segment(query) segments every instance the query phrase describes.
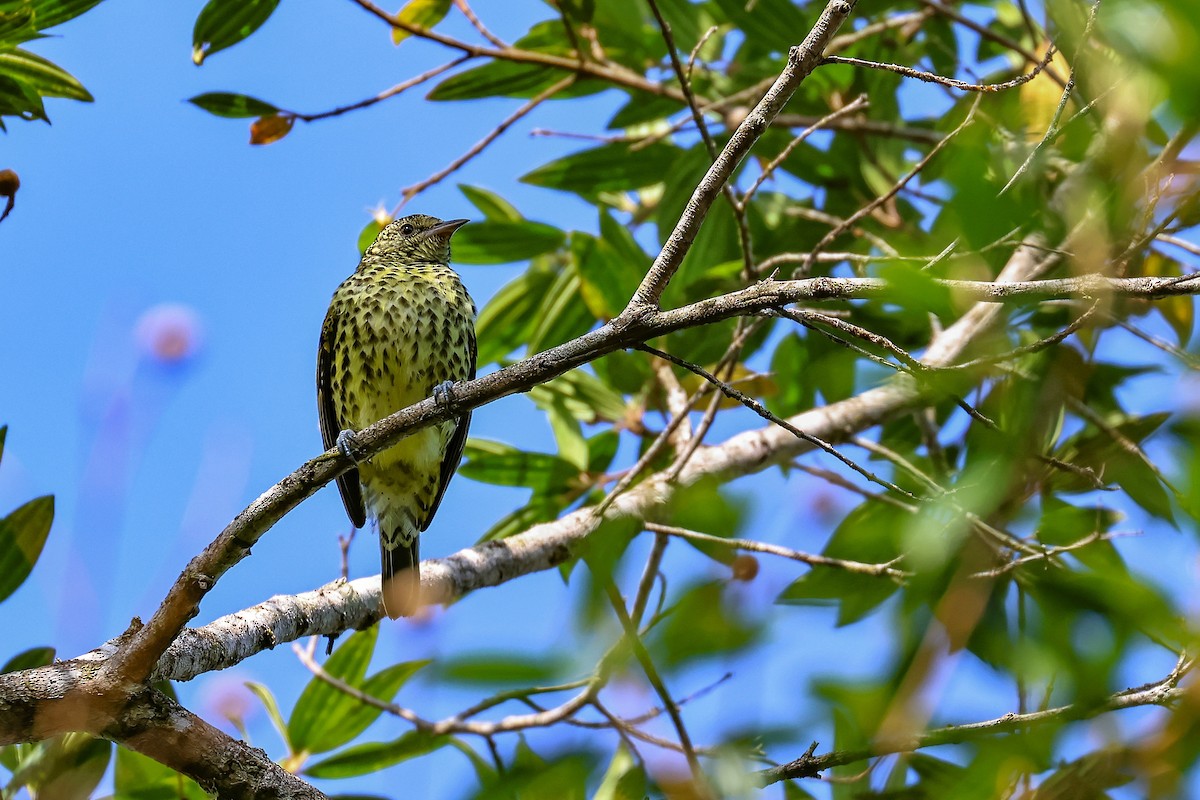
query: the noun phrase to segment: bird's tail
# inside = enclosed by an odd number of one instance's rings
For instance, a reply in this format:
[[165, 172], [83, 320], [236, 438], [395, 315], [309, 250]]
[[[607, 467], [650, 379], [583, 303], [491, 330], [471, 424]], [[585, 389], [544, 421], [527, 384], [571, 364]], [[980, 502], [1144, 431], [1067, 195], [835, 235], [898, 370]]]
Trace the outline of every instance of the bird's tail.
[[386, 537], [380, 536], [382, 583], [382, 596], [384, 611], [392, 619], [411, 616], [417, 612], [421, 606], [420, 601], [419, 538], [414, 536], [410, 543], [405, 544], [398, 539], [394, 539], [394, 546], [389, 548]]

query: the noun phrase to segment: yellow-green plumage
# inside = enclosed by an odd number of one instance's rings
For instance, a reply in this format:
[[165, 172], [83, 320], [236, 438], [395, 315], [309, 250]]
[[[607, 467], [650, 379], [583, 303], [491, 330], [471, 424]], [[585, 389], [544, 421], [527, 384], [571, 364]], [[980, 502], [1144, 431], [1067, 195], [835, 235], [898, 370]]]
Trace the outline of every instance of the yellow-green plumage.
[[[366, 251], [357, 269], [336, 289], [321, 332], [317, 376], [321, 430], [326, 449], [337, 443], [340, 431], [361, 429], [396, 411], [429, 397], [440, 384], [474, 378], [476, 365], [475, 306], [456, 273], [449, 266], [451, 236], [466, 220], [443, 221], [424, 215], [414, 215], [390, 222]], [[389, 616], [409, 615], [419, 607], [419, 534], [428, 527], [460, 459], [470, 417], [470, 413], [419, 431], [338, 478], [339, 489], [351, 522], [362, 528], [368, 512], [377, 520], [380, 536], [384, 607]]]

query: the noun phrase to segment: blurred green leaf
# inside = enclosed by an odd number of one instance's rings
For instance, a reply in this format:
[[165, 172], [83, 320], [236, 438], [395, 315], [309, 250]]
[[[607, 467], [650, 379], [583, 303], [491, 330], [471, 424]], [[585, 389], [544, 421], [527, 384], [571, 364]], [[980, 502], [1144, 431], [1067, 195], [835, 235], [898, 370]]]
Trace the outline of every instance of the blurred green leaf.
[[542, 254], [552, 252], [563, 246], [566, 241], [566, 233], [552, 226], [536, 222], [507, 222], [486, 220], [465, 226], [455, 236], [453, 244], [453, 258], [459, 264], [499, 264], [523, 261]]
[[508, 486], [523, 486], [531, 488], [537, 493], [546, 493], [564, 490], [573, 481], [577, 479], [581, 471], [580, 467], [560, 456], [543, 453], [524, 451], [503, 443], [469, 437], [464, 449], [466, 460], [459, 470], [459, 474], [471, 479], [490, 484]]
[[[823, 566], [815, 566], [783, 590], [776, 602], [786, 605], [836, 605], [838, 609], [837, 625], [843, 626], [859, 620], [897, 591], [899, 587], [890, 579]], [[881, 563], [890, 561], [899, 555], [895, 538], [908, 522], [908, 515], [894, 506], [866, 501], [846, 515], [821, 553], [830, 557], [867, 563]]]
[[56, 650], [51, 647], [36, 647], [25, 650], [9, 659], [0, 669], [0, 674], [15, 672], [50, 665], [54, 660]]
[[295, 752], [290, 739], [287, 725], [284, 720], [276, 700], [269, 687], [257, 682], [247, 681], [244, 685], [259, 701], [263, 706], [272, 725], [279, 734], [290, 754]]
[[[305, 687], [295, 704], [288, 725], [288, 737], [294, 752], [323, 752], [329, 740], [328, 728], [351, 713], [361, 702], [314, 676]], [[352, 634], [325, 663], [323, 668], [326, 673], [356, 687], [361, 687], [378, 637], [378, 625]]]
[[556, 518], [561, 510], [565, 508], [573, 498], [564, 493], [549, 497], [535, 494], [529, 503], [500, 518], [478, 541], [486, 541], [503, 539], [524, 531], [536, 524], [547, 522]]
[[113, 800], [208, 800], [209, 796], [194, 781], [147, 757], [123, 747], [118, 747], [115, 760]]
[[360, 233], [356, 244], [360, 254], [365, 253], [366, 249], [375, 241], [385, 224], [381, 220], [376, 218], [371, 220], [363, 229]]
[[643, 800], [647, 795], [647, 776], [643, 765], [635, 759], [628, 749], [622, 744], [617, 749], [600, 784], [591, 800]]
[[665, 620], [654, 629], [647, 644], [656, 662], [670, 668], [699, 659], [739, 652], [757, 641], [761, 634], [761, 626], [735, 612], [725, 600], [722, 582], [701, 582], [684, 588], [680, 597], [670, 608]]
[[200, 66], [206, 58], [247, 38], [266, 22], [279, 4], [279, 0], [209, 0], [198, 16], [193, 31], [193, 62]]
[[27, 503], [12, 512], [0, 522], [0, 602], [8, 598], [27, 578], [40, 555], [51, 528], [54, 514], [54, 500], [52, 496], [43, 496]]
[[10, 778], [5, 792], [14, 795], [22, 788], [27, 788], [30, 796], [70, 800], [87, 800], [102, 779], [110, 761], [113, 746], [111, 742], [80, 732], [73, 732], [52, 738], [40, 743], [30, 757], [23, 760]]
[[454, 683], [473, 685], [529, 685], [552, 684], [558, 680], [569, 665], [565, 660], [551, 655], [522, 656], [509, 652], [498, 651], [494, 652], [480, 652], [455, 656], [440, 660], [435, 668], [438, 679]]
[[402, 762], [437, 750], [449, 743], [450, 736], [436, 736], [420, 731], [409, 731], [393, 741], [387, 742], [373, 742], [355, 746], [306, 767], [303, 774], [320, 779], [339, 779], [375, 773]]
[[279, 109], [268, 103], [243, 94], [218, 92], [197, 95], [189, 99], [189, 102], [214, 115], [229, 118], [244, 118], [265, 116], [277, 113]]
[[516, 797], [525, 800], [587, 800], [586, 782], [592, 770], [592, 758], [585, 754], [567, 754], [548, 759], [522, 757], [530, 750], [519, 746], [517, 759], [512, 766], [493, 781], [487, 783], [470, 796], [473, 800], [493, 800], [500, 798]]

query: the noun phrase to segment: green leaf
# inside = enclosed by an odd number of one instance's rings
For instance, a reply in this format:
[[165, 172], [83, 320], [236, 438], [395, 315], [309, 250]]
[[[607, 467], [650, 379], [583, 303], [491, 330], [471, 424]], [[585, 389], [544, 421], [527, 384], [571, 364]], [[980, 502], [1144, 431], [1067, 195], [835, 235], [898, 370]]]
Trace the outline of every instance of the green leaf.
[[476, 685], [534, 685], [552, 683], [568, 668], [568, 663], [560, 658], [545, 655], [523, 656], [503, 651], [494, 653], [482, 652], [454, 657], [440, 661], [436, 668], [438, 678], [453, 683]]
[[262, 704], [273, 726], [280, 735], [290, 754], [296, 752], [291, 743], [287, 725], [284, 721], [277, 702], [271, 690], [266, 686], [256, 682], [248, 681], [243, 684], [254, 694]]
[[42, 96], [66, 98], [90, 103], [94, 98], [74, 77], [53, 63], [39, 56], [19, 48], [15, 48], [6, 52], [0, 52], [0, 72], [34, 88]]
[[565, 268], [558, 275], [544, 296], [536, 313], [536, 321], [528, 342], [528, 352], [536, 353], [567, 341], [585, 333], [595, 325], [595, 321], [584, 303], [580, 302], [581, 279], [575, 270]]
[[[809, 572], [785, 588], [775, 602], [786, 605], [838, 605], [838, 625], [846, 625], [860, 619], [887, 599], [900, 588], [891, 579], [846, 571], [835, 567], [813, 566]], [[868, 563], [889, 562], [899, 554], [895, 538], [909, 520], [909, 514], [894, 507], [867, 501], [847, 514], [822, 552], [826, 556]]]
[[573, 232], [571, 236], [571, 252], [574, 264], [582, 280], [581, 294], [590, 312], [598, 319], [606, 321], [616, 317], [625, 307], [640, 283], [642, 274], [639, 264], [644, 264], [647, 259], [631, 262], [623, 258], [609, 243], [585, 233]]
[[0, 48], [8, 48], [36, 38], [40, 38], [34, 19], [35, 15], [31, 5], [23, 4], [15, 7], [5, 6], [0, 6]]
[[809, 19], [792, 0], [760, 0], [750, 4], [742, 0], [716, 0], [715, 4], [722, 14], [756, 46], [775, 52], [786, 53], [791, 46], [800, 44], [800, 39], [810, 26], [813, 20]]
[[[445, 17], [451, 6], [451, 0], [411, 0], [397, 13], [396, 18], [400, 21], [426, 29], [431, 29]], [[394, 44], [399, 44], [411, 35], [407, 30], [393, 26], [392, 31], [392, 40]]]
[[930, 312], [944, 317], [951, 316], [954, 307], [950, 290], [938, 282], [928, 273], [910, 264], [897, 263], [883, 265], [879, 270], [879, 274], [888, 284], [887, 301], [895, 303], [908, 311]]
[[455, 236], [453, 244], [453, 256], [456, 263], [471, 264], [499, 264], [523, 261], [559, 249], [566, 242], [566, 234], [553, 226], [536, 222], [506, 222], [489, 220], [464, 226]]
[[565, 490], [572, 481], [577, 479], [581, 469], [566, 459], [552, 454], [523, 451], [509, 445], [489, 440], [469, 438], [464, 449], [466, 460], [457, 473], [476, 481], [497, 485], [529, 487], [539, 494], [550, 493]]
[[244, 118], [265, 116], [277, 113], [279, 109], [269, 103], [243, 94], [219, 92], [211, 92], [198, 95], [190, 98], [189, 102], [214, 115], [229, 118]]
[[114, 775], [114, 800], [208, 800], [209, 796], [194, 781], [147, 757], [123, 747], [118, 747]]
[[193, 30], [193, 62], [200, 66], [206, 58], [247, 38], [266, 22], [279, 4], [279, 0], [209, 0], [198, 16]]
[[8, 428], [6, 424], [5, 426], [0, 426], [0, 459], [2, 459], [3, 452]]
[[654, 631], [650, 643], [656, 662], [668, 667], [674, 667], [697, 659], [732, 653], [745, 649], [760, 637], [760, 627], [736, 614], [723, 599], [722, 582], [704, 582], [688, 587], [665, 619]]
[[379, 219], [375, 218], [365, 226], [360, 233], [356, 244], [360, 254], [365, 253], [366, 249], [374, 242], [384, 227], [385, 223]]
[[26, 503], [0, 521], [0, 602], [9, 597], [27, 578], [40, 555], [51, 528], [54, 514], [54, 501], [52, 496], [44, 496]]
[[564, 401], [555, 399], [548, 404], [546, 411], [558, 449], [559, 457], [576, 467], [579, 472], [585, 471], [588, 463], [588, 450], [579, 421], [568, 410]]
[[102, 0], [32, 0], [28, 5], [34, 10], [34, 23], [38, 30], [44, 30], [59, 25], [84, 13], [98, 4]]
[[786, 417], [812, 407], [815, 400], [815, 388], [811, 381], [807, 380], [809, 359], [809, 354], [806, 339], [791, 331], [776, 346], [771, 361], [771, 371], [779, 390], [775, 395], [767, 398], [767, 406], [775, 414]]
[[478, 360], [480, 365], [499, 361], [526, 344], [534, 327], [539, 321], [537, 310], [554, 282], [556, 275], [552, 270], [535, 266], [527, 270], [515, 279], [501, 288], [492, 299], [482, 310], [476, 324], [478, 347]]
[[573, 495], [561, 493], [554, 496], [548, 497], [535, 494], [528, 504], [504, 516], [479, 538], [480, 542], [502, 539], [525, 531], [534, 525], [552, 520], [572, 501]]
[[28, 787], [30, 796], [71, 800], [87, 800], [106, 772], [113, 746], [111, 742], [78, 731], [55, 737], [39, 744], [34, 756], [23, 761], [5, 788], [14, 795], [19, 788]]
[[17, 116], [26, 120], [39, 120], [48, 121], [41, 95], [32, 86], [0, 73], [0, 115], [6, 115]]
[[419, 731], [411, 731], [390, 742], [368, 743], [349, 748], [338, 754], [308, 766], [303, 772], [310, 777], [323, 779], [346, 778], [375, 773], [406, 760], [429, 753], [450, 743], [450, 736], [435, 736]]
[[627, 143], [613, 143], [572, 154], [543, 165], [521, 177], [522, 182], [537, 186], [573, 192], [593, 201], [601, 192], [634, 190], [662, 182], [665, 178], [677, 151], [674, 146], [662, 142], [658, 142], [634, 151]]
[[[327, 709], [324, 719], [324, 724], [305, 749], [310, 753], [326, 752], [348, 743], [368, 728], [382, 714], [382, 709], [374, 705], [355, 701], [351, 704]], [[365, 680], [359, 688], [368, 696], [384, 702], [391, 702], [401, 687], [416, 673], [431, 662], [427, 660], [395, 663]]]
[[15, 672], [49, 665], [53, 662], [56, 651], [51, 647], [36, 647], [24, 651], [14, 656], [0, 668], [0, 674]]
[[[350, 713], [360, 702], [315, 676], [304, 689], [297, 701], [288, 724], [288, 735], [294, 752], [322, 752], [321, 746], [327, 741], [327, 728]], [[333, 653], [323, 666], [326, 673], [356, 687], [361, 685], [373, 652], [378, 633], [378, 625], [356, 632]]]
[[[562, 79], [564, 72], [538, 64], [503, 61], [493, 61], [456, 74], [439, 83], [425, 98], [431, 101], [447, 101], [496, 97], [532, 98]], [[606, 88], [598, 82], [578, 81], [574, 85], [561, 91], [555, 98], [576, 97]]]
[[480, 210], [488, 220], [499, 222], [520, 222], [524, 219], [517, 209], [497, 194], [481, 187], [459, 184], [458, 187], [468, 200]]

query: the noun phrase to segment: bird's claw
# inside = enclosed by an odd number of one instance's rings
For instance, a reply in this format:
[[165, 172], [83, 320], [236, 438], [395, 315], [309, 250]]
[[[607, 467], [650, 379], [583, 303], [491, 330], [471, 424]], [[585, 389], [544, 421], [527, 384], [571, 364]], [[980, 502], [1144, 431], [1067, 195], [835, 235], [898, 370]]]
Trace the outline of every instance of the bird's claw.
[[436, 385], [433, 389], [433, 398], [438, 405], [446, 405], [452, 402], [454, 393], [454, 382], [448, 380]]
[[355, 438], [355, 432], [346, 428], [340, 432], [337, 437], [335, 443], [338, 450], [347, 458], [357, 465], [361, 462], [354, 452], [357, 445]]

